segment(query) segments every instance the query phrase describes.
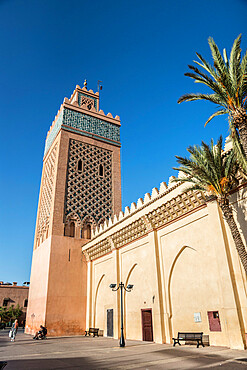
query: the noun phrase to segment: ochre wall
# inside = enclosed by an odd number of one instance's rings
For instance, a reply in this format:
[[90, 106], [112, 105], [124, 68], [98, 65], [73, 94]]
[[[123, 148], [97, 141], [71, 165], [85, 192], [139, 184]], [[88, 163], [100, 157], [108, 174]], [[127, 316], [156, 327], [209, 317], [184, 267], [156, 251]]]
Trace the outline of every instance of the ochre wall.
[[36, 332], [40, 325], [45, 325], [46, 310], [47, 296], [48, 285], [49, 269], [50, 259], [51, 241], [51, 237], [49, 237], [38, 248], [33, 251], [32, 265], [30, 281], [31, 281], [29, 292], [28, 305], [26, 322], [25, 333], [32, 333]]
[[[172, 337], [176, 336], [178, 331], [200, 331], [209, 336], [210, 345], [227, 346], [238, 349], [245, 349], [245, 343], [247, 302], [246, 295], [246, 279], [227, 225], [223, 220], [221, 211], [216, 201], [212, 199], [185, 217], [180, 217], [166, 226], [154, 229], [150, 226], [145, 235], [115, 250], [113, 241], [111, 252], [96, 259], [88, 262], [91, 266], [92, 272], [88, 279], [88, 307], [95, 306], [91, 313], [87, 319], [87, 327], [93, 325], [95, 315], [95, 325], [106, 332], [107, 322], [106, 309], [114, 308], [114, 338], [120, 337], [120, 311], [119, 292], [114, 292], [108, 287], [112, 283], [123, 282], [133, 284], [135, 288], [129, 293], [125, 293], [124, 318], [124, 326], [126, 338], [142, 340], [141, 309], [152, 309], [152, 318], [154, 341], [161, 343], [172, 343]], [[83, 248], [87, 256], [87, 250], [106, 238], [114, 240], [112, 235], [146, 214], [157, 207], [156, 202], [151, 202], [147, 207], [129, 213], [113, 226], [107, 227]], [[243, 229], [247, 219], [246, 206], [246, 191], [235, 194], [232, 198], [239, 215], [236, 219], [241, 230]], [[221, 332], [210, 331], [208, 317], [208, 311], [218, 311], [221, 325]], [[201, 322], [194, 322], [194, 313], [201, 313]], [[103, 275], [97, 294], [97, 301], [95, 305], [95, 296], [98, 282]], [[161, 205], [161, 199], [157, 199], [157, 204]]]
[[[51, 203], [49, 235], [49, 238], [39, 245], [35, 245], [33, 256], [29, 298], [30, 306], [27, 315], [26, 333], [34, 333], [42, 323], [48, 330], [48, 335], [56, 336], [61, 335], [81, 334], [85, 331], [86, 313], [87, 264], [84, 257], [81, 252], [81, 247], [89, 240], [80, 238], [80, 225], [76, 224], [75, 237], [64, 237], [64, 208], [67, 174], [67, 168], [69, 141], [73, 139], [104, 148], [112, 152], [112, 169], [113, 211], [115, 213], [119, 212], [121, 208], [121, 189], [120, 148], [110, 144], [78, 134], [69, 132], [62, 129], [49, 150], [44, 161], [46, 161], [49, 155], [56, 144], [58, 145], [53, 193], [53, 198]], [[40, 210], [40, 202], [39, 200], [38, 213]]]

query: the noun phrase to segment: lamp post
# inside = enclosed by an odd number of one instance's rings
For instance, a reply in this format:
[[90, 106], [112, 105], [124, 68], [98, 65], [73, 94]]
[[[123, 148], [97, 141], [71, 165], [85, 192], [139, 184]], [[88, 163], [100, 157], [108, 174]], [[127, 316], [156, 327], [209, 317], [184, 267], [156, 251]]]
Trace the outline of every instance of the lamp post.
[[126, 289], [124, 283], [120, 282], [117, 288], [116, 287], [117, 284], [110, 284], [110, 289], [111, 287], [112, 291], [116, 291], [120, 289], [120, 298], [121, 316], [121, 330], [120, 343], [120, 347], [125, 347], [125, 342], [123, 328], [123, 289], [128, 292], [130, 292], [133, 288], [134, 285], [128, 284], [127, 288]]

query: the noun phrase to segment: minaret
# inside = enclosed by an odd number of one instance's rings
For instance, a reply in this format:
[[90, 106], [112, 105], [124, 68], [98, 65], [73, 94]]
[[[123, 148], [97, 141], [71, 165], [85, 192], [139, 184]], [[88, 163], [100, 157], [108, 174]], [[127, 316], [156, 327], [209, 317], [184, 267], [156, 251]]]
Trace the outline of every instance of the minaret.
[[80, 249], [90, 238], [94, 228], [121, 210], [120, 137], [120, 120], [117, 115], [114, 119], [111, 113], [105, 115], [103, 111], [99, 109], [99, 94], [87, 89], [87, 84], [85, 80], [83, 89], [77, 85], [70, 99], [65, 98], [48, 132], [46, 139], [36, 225], [26, 325], [26, 333], [36, 332], [40, 325], [45, 325], [48, 329], [48, 335], [81, 334], [85, 329], [86, 307], [87, 266]]

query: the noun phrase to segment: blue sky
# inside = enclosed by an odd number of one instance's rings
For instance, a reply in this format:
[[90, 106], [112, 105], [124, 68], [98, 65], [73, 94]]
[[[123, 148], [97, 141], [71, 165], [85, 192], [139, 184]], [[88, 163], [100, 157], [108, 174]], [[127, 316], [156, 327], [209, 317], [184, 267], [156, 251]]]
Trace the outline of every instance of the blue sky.
[[155, 0], [151, 1], [141, 0], [93, 0], [70, 1], [58, 0], [1, 0], [0, 5], [0, 23], [1, 45], [0, 59], [1, 77], [0, 103], [1, 107], [1, 213], [0, 231], [1, 257], [0, 280], [21, 282], [29, 280], [45, 136], [65, 96], [69, 98], [76, 84], [83, 85], [84, 78], [88, 79], [88, 88], [96, 91], [98, 79], [102, 80], [101, 108], [107, 113], [117, 114], [121, 117], [122, 165], [122, 193], [123, 207], [138, 199], [175, 173], [171, 168], [176, 165], [175, 155], [186, 155], [186, 146], [218, 138], [220, 134], [227, 136], [227, 121], [225, 117], [216, 118], [204, 129], [204, 123], [209, 115], [215, 111], [215, 106], [205, 102], [196, 102], [177, 104], [177, 100], [183, 93], [207, 91], [184, 75], [198, 51], [209, 61], [211, 57], [207, 40], [209, 36], [213, 37], [221, 50], [225, 47], [229, 51], [235, 38], [242, 32], [242, 50], [247, 49], [247, 0], [210, 0], [206, 1], [186, 0]]

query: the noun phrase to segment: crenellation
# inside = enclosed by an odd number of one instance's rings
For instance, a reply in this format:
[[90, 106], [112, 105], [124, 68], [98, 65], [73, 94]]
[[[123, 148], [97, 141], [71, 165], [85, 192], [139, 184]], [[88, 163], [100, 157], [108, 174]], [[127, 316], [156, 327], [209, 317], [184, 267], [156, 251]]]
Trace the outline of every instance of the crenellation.
[[232, 141], [230, 137], [231, 136], [227, 136], [225, 140], [224, 151], [227, 152], [232, 149]]
[[108, 224], [109, 222], [106, 218], [103, 224], [104, 231], [108, 226]]
[[124, 217], [124, 213], [125, 212], [121, 211], [120, 210], [118, 219], [119, 221], [122, 220]]
[[151, 198], [150, 193], [146, 193], [144, 197], [144, 204], [145, 204], [151, 201]]
[[111, 227], [113, 225], [113, 221], [111, 217], [108, 219], [108, 227]]
[[169, 189], [173, 187], [174, 186], [174, 182], [173, 181], [175, 178], [175, 176], [170, 176], [169, 179], [168, 183], [168, 187]]
[[130, 207], [130, 211], [131, 213], [135, 211], [137, 208], [136, 203], [134, 202], [132, 202]]
[[126, 216], [130, 214], [130, 210], [129, 206], [127, 206], [125, 207], [124, 216]]
[[151, 199], [152, 199], [156, 198], [159, 194], [159, 191], [157, 187], [154, 187], [152, 190]]
[[143, 206], [144, 202], [142, 198], [139, 198], [137, 202], [137, 208], [141, 208]]
[[159, 194], [163, 194], [166, 190], [167, 192], [168, 187], [166, 183], [167, 182], [161, 182], [160, 185]]

